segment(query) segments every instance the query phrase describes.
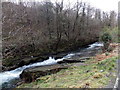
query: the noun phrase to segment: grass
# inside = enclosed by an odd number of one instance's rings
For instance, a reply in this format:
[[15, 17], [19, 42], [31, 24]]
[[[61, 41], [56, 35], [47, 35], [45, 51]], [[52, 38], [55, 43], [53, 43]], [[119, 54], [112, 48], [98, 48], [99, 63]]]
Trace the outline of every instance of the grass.
[[[73, 66], [67, 69], [62, 70], [59, 72], [55, 74], [45, 76], [38, 78], [35, 82], [23, 84], [17, 87], [20, 88], [86, 88], [84, 87], [93, 88], [99, 88], [103, 87], [108, 84], [110, 79], [114, 77], [115, 77], [116, 70], [115, 70], [117, 65], [116, 64], [117, 56], [113, 56], [113, 57], [100, 61], [96, 63], [92, 63], [96, 60], [94, 59], [88, 60], [86, 63], [86, 65], [77, 66]], [[112, 74], [109, 73], [112, 72]]]

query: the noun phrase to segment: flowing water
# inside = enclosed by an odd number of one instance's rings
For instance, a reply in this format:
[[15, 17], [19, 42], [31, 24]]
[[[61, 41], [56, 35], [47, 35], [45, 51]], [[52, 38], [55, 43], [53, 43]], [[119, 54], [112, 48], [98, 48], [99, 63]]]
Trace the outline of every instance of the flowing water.
[[[10, 71], [1, 72], [0, 75], [0, 88], [10, 88], [13, 87], [11, 88], [15, 87], [15, 83], [19, 80], [19, 76], [23, 71], [24, 69], [38, 66], [43, 66], [48, 65], [57, 64], [58, 61], [62, 61], [64, 59], [70, 58], [76, 55], [77, 54], [81, 54], [80, 51], [76, 53], [70, 53], [62, 58], [56, 60], [52, 57], [49, 57], [49, 59], [42, 62], [39, 62], [28, 65], [25, 65], [23, 66]], [[83, 50], [85, 50], [90, 51], [90, 50], [95, 48], [96, 47], [100, 47], [104, 45], [101, 43], [96, 42], [96, 43], [89, 45], [88, 48], [84, 48]]]

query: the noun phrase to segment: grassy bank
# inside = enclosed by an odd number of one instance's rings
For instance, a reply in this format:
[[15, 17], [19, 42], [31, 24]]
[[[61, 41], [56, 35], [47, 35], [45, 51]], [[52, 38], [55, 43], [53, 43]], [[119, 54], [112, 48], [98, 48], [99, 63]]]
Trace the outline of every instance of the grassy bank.
[[110, 81], [110, 79], [115, 77], [116, 75], [116, 61], [118, 57], [116, 56], [112, 56], [112, 57], [99, 61], [97, 59], [93, 58], [85, 62], [85, 64], [83, 65], [76, 64], [72, 65], [73, 66], [67, 69], [63, 70], [62, 70], [59, 72], [55, 74], [49, 75], [42, 77], [38, 78], [35, 82], [19, 85], [21, 86], [18, 86], [18, 88], [86, 88], [84, 87], [93, 88], [98, 88], [106, 86]]

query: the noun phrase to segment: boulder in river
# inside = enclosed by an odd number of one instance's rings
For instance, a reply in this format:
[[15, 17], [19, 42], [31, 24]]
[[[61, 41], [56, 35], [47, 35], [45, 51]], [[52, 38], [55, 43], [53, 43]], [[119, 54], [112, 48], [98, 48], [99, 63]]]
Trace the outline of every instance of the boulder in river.
[[20, 74], [20, 76], [21, 80], [25, 82], [25, 83], [29, 83], [35, 80], [39, 77], [52, 74], [57, 72], [61, 70], [62, 69], [66, 69], [70, 66], [69, 65], [65, 65], [55, 64], [56, 65], [43, 66], [37, 67], [26, 69]]

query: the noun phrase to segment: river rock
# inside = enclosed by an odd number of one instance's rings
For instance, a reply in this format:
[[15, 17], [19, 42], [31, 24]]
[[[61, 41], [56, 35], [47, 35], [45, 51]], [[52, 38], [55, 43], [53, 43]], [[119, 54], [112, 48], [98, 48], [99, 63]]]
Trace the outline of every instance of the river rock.
[[60, 53], [62, 54], [50, 55], [56, 59], [62, 58], [68, 54], [66, 53]]
[[[22, 66], [27, 65], [32, 63], [41, 62], [48, 59], [50, 57], [46, 56], [35, 56], [33, 57], [29, 57], [23, 58], [16, 60], [14, 60], [14, 64], [10, 66], [5, 65], [5, 63], [3, 63], [2, 67], [2, 71], [7, 71], [15, 69]], [[12, 61], [11, 63], [13, 63]]]
[[70, 66], [68, 65], [63, 65], [58, 64], [54, 65], [44, 66], [37, 67], [26, 69], [20, 74], [20, 76], [21, 80], [25, 82], [25, 83], [29, 83], [35, 80], [39, 77], [51, 74], [55, 73], [61, 70], [62, 69], [66, 69]]

